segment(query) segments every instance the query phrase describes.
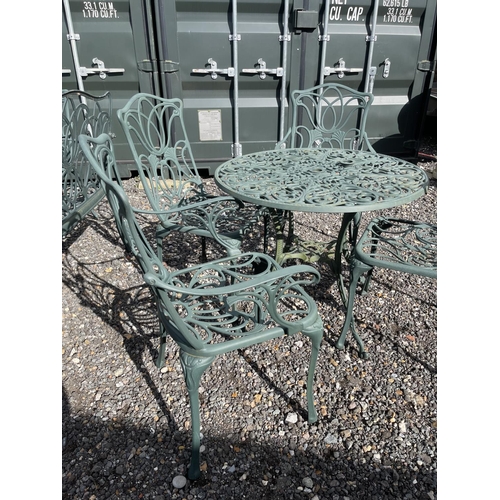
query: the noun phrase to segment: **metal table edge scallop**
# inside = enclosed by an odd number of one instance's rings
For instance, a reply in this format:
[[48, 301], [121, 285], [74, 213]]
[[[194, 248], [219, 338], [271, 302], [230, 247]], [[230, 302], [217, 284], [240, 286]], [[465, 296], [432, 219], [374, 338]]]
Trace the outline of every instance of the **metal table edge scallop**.
[[269, 150], [238, 156], [227, 161], [217, 168], [214, 177], [215, 184], [225, 192], [243, 201], [275, 209], [298, 212], [347, 213], [369, 211], [390, 208], [412, 202], [426, 193], [429, 181], [426, 172], [418, 166], [395, 157], [370, 152], [340, 149], [299, 148], [295, 149]]

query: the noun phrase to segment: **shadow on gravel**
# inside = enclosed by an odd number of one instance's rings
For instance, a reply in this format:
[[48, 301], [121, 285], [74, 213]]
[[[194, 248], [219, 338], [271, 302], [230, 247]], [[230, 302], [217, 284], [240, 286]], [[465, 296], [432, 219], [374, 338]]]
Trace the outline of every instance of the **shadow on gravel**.
[[[156, 350], [149, 339], [155, 336], [150, 333], [158, 326], [152, 301], [146, 285], [140, 284], [125, 290], [102, 278], [91, 269], [97, 264], [102, 265], [112, 265], [113, 260], [106, 261], [100, 260], [83, 262], [79, 261], [69, 269], [67, 262], [63, 262], [63, 276], [62, 281], [71, 291], [77, 295], [81, 305], [91, 310], [100, 318], [111, 326], [122, 336], [124, 345], [132, 360], [140, 362], [142, 350], [147, 349], [154, 359]], [[130, 327], [135, 331], [133, 342], [130, 342], [131, 338]], [[123, 327], [128, 324], [128, 328]]]
[[[121, 289], [92, 272], [94, 261], [80, 262], [63, 276], [63, 281], [78, 297], [83, 307], [88, 307], [122, 336], [124, 349], [138, 369], [160, 409], [160, 417], [155, 427], [133, 425], [121, 418], [106, 419], [85, 411], [72, 412], [63, 386], [63, 404], [62, 499], [67, 500], [96, 500], [113, 498], [165, 500], [170, 499], [200, 498], [217, 500], [234, 499], [279, 499], [312, 498], [316, 493], [320, 499], [343, 500], [344, 496], [350, 499], [428, 499], [427, 493], [436, 491], [436, 475], [421, 468], [397, 462], [372, 463], [364, 461], [359, 450], [353, 453], [341, 445], [322, 444], [321, 448], [296, 446], [291, 455], [294, 444], [283, 446], [283, 441], [243, 439], [238, 435], [229, 435], [225, 438], [205, 436], [202, 443], [206, 448], [205, 456], [211, 456], [201, 480], [189, 482], [180, 490], [173, 489], [173, 477], [185, 474], [190, 455], [191, 432], [176, 424], [162, 393], [143, 362], [144, 353], [154, 359], [157, 352], [152, 341], [156, 327], [156, 315], [147, 289], [142, 285]], [[303, 402], [290, 397], [259, 368], [259, 360], [240, 352], [241, 356], [269, 387], [306, 421], [308, 416]], [[305, 424], [296, 430], [298, 437], [311, 427]], [[305, 478], [311, 478], [311, 483], [301, 483]], [[282, 414], [275, 417], [277, 421], [285, 418]], [[129, 334], [133, 325], [135, 334]], [[241, 415], [242, 425], [246, 418]]]
[[[62, 281], [77, 297], [82, 307], [90, 309], [94, 313], [104, 322], [113, 328], [121, 337], [124, 349], [143, 377], [164, 415], [170, 419], [167, 407], [159, 389], [156, 385], [144, 363], [144, 351], [151, 359], [156, 359], [157, 353], [157, 348], [153, 341], [157, 339], [159, 326], [155, 308], [149, 290], [145, 284], [140, 279], [138, 285], [124, 289], [118, 285], [102, 278], [94, 270], [107, 264], [112, 265], [113, 260], [106, 261], [101, 258], [89, 258], [84, 261], [75, 257], [71, 251], [71, 246], [74, 242], [74, 238], [68, 238], [63, 244], [63, 262]], [[117, 247], [117, 254], [125, 261], [122, 248], [118, 245], [117, 235], [104, 229], [105, 224], [94, 224], [93, 228], [104, 238]], [[130, 262], [131, 272], [137, 274], [137, 268]]]
[[[271, 378], [267, 376], [265, 372], [261, 367], [258, 360], [254, 359], [243, 350], [239, 350], [238, 353], [258, 375], [261, 380], [265, 382], [266, 387], [270, 388], [281, 398], [285, 401], [288, 407], [300, 415], [302, 419], [307, 422], [308, 418], [308, 412], [303, 400], [299, 401], [296, 399], [289, 397], [283, 390], [281, 384], [277, 385]], [[308, 353], [310, 350], [308, 345], [308, 347]]]
[[[150, 293], [137, 270], [135, 263], [124, 258], [122, 245], [114, 228], [114, 222], [104, 211], [97, 225], [90, 219], [83, 221], [78, 230], [63, 241], [63, 283], [78, 299], [80, 305], [92, 311], [103, 323], [110, 326], [147, 386], [148, 398], [155, 400], [160, 410], [154, 426], [135, 424], [124, 408], [120, 407], [121, 416], [110, 418], [95, 413], [82, 402], [78, 411], [71, 408], [73, 386], [63, 381], [62, 429], [63, 433], [62, 468], [62, 499], [67, 500], [100, 500], [113, 498], [158, 500], [196, 498], [219, 500], [232, 499], [312, 499], [316, 493], [320, 500], [374, 500], [433, 499], [436, 488], [436, 474], [427, 463], [403, 462], [383, 453], [382, 462], [367, 458], [356, 442], [350, 448], [343, 442], [331, 444], [316, 441], [314, 447], [304, 444], [303, 433], [314, 431], [307, 424], [307, 413], [303, 402], [288, 396], [280, 385], [267, 376], [258, 358], [241, 351], [240, 356], [289, 407], [299, 414], [299, 424], [287, 424], [287, 439], [263, 431], [230, 434], [220, 437], [204, 431], [202, 460], [207, 459], [206, 469], [201, 479], [177, 491], [171, 484], [175, 476], [185, 474], [189, 462], [191, 438], [190, 431], [175, 420], [178, 416], [171, 413], [172, 404], [165, 400], [165, 392], [144, 360], [156, 359], [158, 321]], [[198, 241], [184, 237], [172, 240], [176, 257], [171, 265], [184, 267], [199, 260]], [[86, 229], [94, 231], [107, 243], [106, 253], [101, 254], [91, 248], [78, 249], [79, 237]], [[340, 310], [340, 305], [332, 296], [332, 280], [326, 279], [310, 291], [316, 300], [327, 302], [330, 308]], [[383, 339], [434, 374], [436, 369], [418, 358], [398, 342], [396, 331], [385, 335]], [[365, 325], [367, 336], [382, 335], [373, 325]], [[336, 339], [332, 332], [331, 337], [325, 333], [325, 341], [333, 347]], [[285, 415], [281, 412], [273, 417], [277, 422], [284, 421]], [[146, 228], [148, 238], [153, 236], [154, 224]], [[246, 414], [241, 417], [241, 428], [246, 424]], [[355, 342], [350, 342], [348, 348], [355, 352]], [[130, 408], [141, 402], [132, 399]], [[336, 332], [340, 325], [332, 323]]]
[[[432, 375], [437, 375], [437, 367], [430, 364], [413, 353], [403, 345], [397, 338], [397, 334], [400, 329], [397, 325], [393, 324], [392, 327], [393, 332], [385, 333], [380, 332], [376, 325], [368, 325], [364, 328], [366, 337], [372, 337], [376, 342], [388, 344], [392, 345], [393, 349], [399, 353], [406, 356], [420, 365]], [[356, 355], [357, 351], [355, 345], [350, 345], [351, 354]]]
[[[378, 285], [379, 287], [384, 289], [387, 291], [392, 291], [410, 299], [413, 302], [418, 302], [421, 306], [436, 307], [436, 301], [432, 302], [427, 300], [420, 294], [418, 289], [410, 290], [404, 283], [399, 284], [392, 280], [389, 282], [382, 280], [378, 279], [377, 274], [374, 274], [372, 278], [373, 282], [371, 286], [373, 288]], [[396, 271], [392, 271], [393, 277], [403, 273], [397, 273]], [[430, 278], [421, 278], [424, 279], [432, 279]]]
[[312, 498], [315, 493], [320, 499], [340, 500], [346, 497], [352, 499], [423, 499], [434, 498], [432, 492], [436, 492], [436, 475], [421, 467], [417, 469], [398, 462], [364, 463], [346, 449], [323, 446], [319, 449], [299, 446], [291, 454], [290, 449], [270, 440], [265, 442], [248, 439], [243, 441], [234, 436], [223, 439], [205, 436], [202, 443], [206, 448], [201, 460], [210, 455], [209, 464], [201, 464], [205, 470], [201, 478], [194, 482], [188, 480], [186, 486], [179, 490], [173, 488], [172, 481], [175, 476], [185, 474], [190, 452], [190, 436], [188, 431], [179, 431], [163, 420], [153, 429], [130, 425], [120, 420], [106, 421], [92, 415], [72, 415], [63, 390], [62, 500], [90, 500], [116, 498], [133, 499], [170, 499], [201, 498], [214, 500], [237, 499], [295, 499]]
[[91, 220], [92, 214], [90, 214], [77, 224], [70, 233], [63, 237], [62, 242], [62, 253], [64, 254], [82, 235], [86, 230], [88, 226], [93, 224], [93, 221]]

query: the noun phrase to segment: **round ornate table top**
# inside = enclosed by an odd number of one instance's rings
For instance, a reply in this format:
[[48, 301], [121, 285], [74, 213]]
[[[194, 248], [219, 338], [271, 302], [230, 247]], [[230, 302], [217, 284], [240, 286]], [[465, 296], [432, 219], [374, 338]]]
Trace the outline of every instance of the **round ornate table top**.
[[356, 212], [395, 207], [413, 201], [426, 193], [428, 185], [428, 178], [424, 170], [411, 163], [394, 157], [370, 152], [338, 149], [307, 149], [286, 149], [262, 151], [233, 158], [217, 168], [214, 177], [215, 182], [222, 190], [240, 200], [277, 209], [305, 212]]

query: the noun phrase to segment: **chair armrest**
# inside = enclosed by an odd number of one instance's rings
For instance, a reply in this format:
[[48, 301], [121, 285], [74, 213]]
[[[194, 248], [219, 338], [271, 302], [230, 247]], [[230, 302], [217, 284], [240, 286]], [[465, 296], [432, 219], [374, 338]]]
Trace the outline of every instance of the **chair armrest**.
[[177, 205], [173, 207], [166, 210], [160, 210], [154, 209], [148, 210], [144, 209], [140, 209], [133, 207], [133, 211], [137, 213], [141, 213], [157, 215], [165, 215], [173, 213], [180, 213], [189, 211], [194, 209], [203, 208], [209, 206], [213, 206], [215, 201], [216, 203], [223, 202], [228, 202], [232, 201], [237, 204], [238, 208], [242, 208], [245, 205], [240, 201], [233, 197], [229, 196], [215, 196], [212, 198], [208, 198], [205, 200], [188, 204], [190, 205]]
[[227, 246], [227, 239], [238, 238], [238, 234], [250, 224], [255, 223], [264, 212], [258, 211], [251, 213], [239, 212], [245, 208], [244, 203], [230, 196], [219, 196], [187, 204], [180, 204], [166, 210], [136, 210], [136, 212], [156, 215], [163, 226], [174, 225], [190, 226], [199, 230], [205, 231], [216, 241], [223, 246]]
[[[228, 276], [228, 279], [242, 277], [243, 275], [237, 272], [237, 267], [224, 266], [224, 263], [231, 263], [238, 259], [252, 257], [256, 257], [245, 264], [246, 265], [250, 264], [257, 259], [267, 261], [267, 269], [254, 277], [251, 276], [247, 279], [235, 282], [231, 285], [227, 285], [214, 288], [205, 288], [183, 287], [164, 282], [160, 277], [150, 272], [144, 274], [144, 280], [150, 285], [175, 294], [184, 292], [197, 296], [203, 296], [231, 294], [253, 288], [265, 286], [273, 282], [279, 281], [282, 282], [288, 279], [293, 278], [293, 285], [308, 285], [317, 284], [320, 279], [320, 273], [313, 267], [305, 264], [292, 266], [285, 268], [280, 267], [275, 260], [264, 254], [242, 254], [237, 257], [229, 257], [215, 261], [208, 264], [196, 266], [171, 273], [170, 279], [174, 279], [186, 273], [195, 274], [199, 271], [209, 270], [208, 269], [216, 271]], [[294, 278], [300, 274], [307, 274], [311, 275], [311, 279], [299, 278]], [[270, 272], [271, 268], [276, 268]]]

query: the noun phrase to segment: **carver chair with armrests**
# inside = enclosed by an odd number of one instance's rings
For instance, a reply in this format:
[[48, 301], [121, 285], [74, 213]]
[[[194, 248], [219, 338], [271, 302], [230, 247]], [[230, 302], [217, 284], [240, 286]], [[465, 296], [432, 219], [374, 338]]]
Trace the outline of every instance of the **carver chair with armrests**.
[[118, 230], [127, 251], [134, 255], [156, 302], [160, 326], [161, 345], [159, 359], [163, 362], [167, 334], [175, 341], [180, 349], [180, 359], [190, 400], [192, 423], [192, 451], [188, 477], [195, 480], [200, 474], [200, 419], [198, 390], [201, 377], [218, 355], [257, 344], [286, 335], [293, 335], [301, 332], [311, 339], [311, 353], [307, 382], [308, 421], [312, 423], [317, 420], [313, 397], [313, 377], [323, 332], [323, 324], [314, 301], [302, 287], [318, 283], [319, 273], [310, 266], [304, 265], [282, 268], [268, 255], [260, 253], [243, 253], [180, 270], [169, 270], [158, 257], [144, 235], [121, 185], [109, 136], [104, 134], [95, 139], [80, 135], [81, 147], [101, 180], [113, 213]]
[[[163, 247], [163, 239], [172, 231], [188, 232], [202, 236], [202, 257], [206, 260], [206, 237], [214, 239], [226, 249], [228, 256], [240, 253], [241, 240], [262, 217], [266, 223], [267, 209], [244, 203], [229, 196], [221, 196], [211, 195], [206, 192], [203, 181], [198, 172], [186, 131], [183, 116], [183, 105], [181, 100], [176, 98], [167, 99], [144, 93], [138, 93], [129, 100], [125, 107], [118, 111], [118, 117], [133, 155], [146, 195], [153, 210], [161, 213], [159, 217], [160, 223], [157, 229], [157, 242], [158, 254], [161, 259]], [[264, 226], [264, 250], [267, 245], [267, 224]]]
[[76, 90], [62, 91], [62, 233], [63, 237], [70, 233], [84, 217], [91, 213], [104, 196], [104, 191], [100, 188], [99, 180], [89, 165], [81, 151], [78, 138], [81, 133], [96, 137], [102, 133], [110, 133], [111, 121], [111, 100], [109, 92], [102, 95], [96, 96], [84, 91]]

